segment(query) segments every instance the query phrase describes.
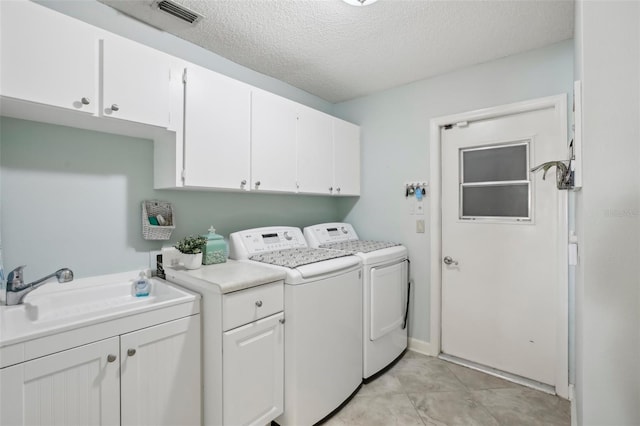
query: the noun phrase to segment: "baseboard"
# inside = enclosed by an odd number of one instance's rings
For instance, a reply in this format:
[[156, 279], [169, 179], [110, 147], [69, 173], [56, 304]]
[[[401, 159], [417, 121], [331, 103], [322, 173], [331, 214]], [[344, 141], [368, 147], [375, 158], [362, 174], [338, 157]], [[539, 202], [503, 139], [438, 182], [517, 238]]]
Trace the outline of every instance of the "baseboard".
[[434, 353], [433, 349], [430, 343], [420, 340], [413, 338], [408, 338], [408, 349], [412, 351], [426, 355], [432, 356], [436, 356], [439, 354]]
[[569, 389], [568, 387], [569, 394], [569, 398], [571, 405], [571, 426], [578, 426], [577, 409], [577, 405], [575, 395], [575, 388], [573, 384], [569, 384]]

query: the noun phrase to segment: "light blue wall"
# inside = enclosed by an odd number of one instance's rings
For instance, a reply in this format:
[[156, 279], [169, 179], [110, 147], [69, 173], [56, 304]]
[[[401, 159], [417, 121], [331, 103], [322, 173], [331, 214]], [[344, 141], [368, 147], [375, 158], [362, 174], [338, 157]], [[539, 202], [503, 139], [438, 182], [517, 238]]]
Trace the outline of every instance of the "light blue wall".
[[[362, 192], [359, 200], [345, 200], [340, 202], [340, 215], [355, 224], [357, 231], [365, 238], [395, 240], [407, 245], [411, 256], [415, 291], [411, 317], [411, 337], [428, 342], [430, 338], [430, 283], [430, 233], [420, 234], [415, 233], [417, 215], [409, 215], [404, 192], [404, 183], [418, 180], [429, 181], [429, 119], [436, 117], [541, 97], [572, 92], [573, 82], [573, 42], [569, 40], [551, 46], [464, 69], [380, 93], [335, 105], [333, 113], [345, 119], [361, 125], [362, 155]], [[429, 224], [429, 201], [427, 197], [425, 221]]]
[[335, 199], [295, 195], [223, 193], [165, 190], [153, 191], [153, 141], [3, 117], [0, 121], [0, 179], [2, 199], [0, 211], [4, 264], [7, 270], [27, 263], [26, 279], [31, 280], [64, 266], [72, 268], [78, 277], [125, 271], [148, 266], [149, 250], [158, 250], [162, 243], [145, 241], [142, 237], [141, 202], [146, 199], [162, 199], [174, 203], [177, 226], [171, 241], [192, 233], [203, 233], [213, 224], [219, 233], [226, 236], [231, 232], [252, 227], [275, 225], [305, 226], [338, 219]]
[[311, 107], [328, 113], [332, 112], [332, 104], [318, 97], [283, 82], [240, 65], [191, 43], [165, 32], [145, 24], [95, 0], [33, 0], [35, 2], [95, 26], [106, 30], [215, 71]]

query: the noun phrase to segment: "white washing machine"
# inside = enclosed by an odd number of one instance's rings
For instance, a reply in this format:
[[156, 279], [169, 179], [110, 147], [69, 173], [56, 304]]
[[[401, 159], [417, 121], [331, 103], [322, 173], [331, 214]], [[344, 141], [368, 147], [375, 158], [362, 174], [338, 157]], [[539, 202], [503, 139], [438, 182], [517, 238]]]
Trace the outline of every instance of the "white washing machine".
[[315, 247], [335, 249], [356, 255], [362, 259], [363, 269], [363, 377], [366, 381], [385, 369], [401, 356], [407, 347], [408, 338], [407, 331], [408, 306], [410, 286], [408, 276], [408, 250], [404, 246], [390, 242], [360, 240], [353, 227], [347, 223], [325, 223], [304, 228], [304, 235], [310, 247]]
[[336, 410], [358, 390], [362, 382], [362, 278], [360, 258], [341, 251], [309, 248], [300, 229], [292, 227], [266, 227], [246, 230], [230, 234], [230, 258], [243, 261], [258, 262], [285, 271], [287, 275], [284, 282], [285, 352], [284, 413], [275, 420], [282, 426], [298, 426], [315, 424]]

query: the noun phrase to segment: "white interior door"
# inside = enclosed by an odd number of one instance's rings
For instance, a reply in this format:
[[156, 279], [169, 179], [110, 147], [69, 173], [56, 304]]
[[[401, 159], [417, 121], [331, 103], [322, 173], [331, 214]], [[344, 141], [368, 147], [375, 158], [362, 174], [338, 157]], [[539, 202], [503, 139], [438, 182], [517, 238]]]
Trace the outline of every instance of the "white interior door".
[[558, 354], [562, 353], [559, 325], [560, 305], [562, 246], [558, 242], [567, 231], [562, 215], [566, 208], [566, 191], [556, 190], [554, 168], [545, 179], [529, 172], [530, 168], [543, 162], [566, 158], [566, 128], [564, 111], [557, 105], [541, 109], [466, 123], [441, 130], [442, 188], [442, 320], [441, 351], [447, 354], [554, 386], [557, 376]]

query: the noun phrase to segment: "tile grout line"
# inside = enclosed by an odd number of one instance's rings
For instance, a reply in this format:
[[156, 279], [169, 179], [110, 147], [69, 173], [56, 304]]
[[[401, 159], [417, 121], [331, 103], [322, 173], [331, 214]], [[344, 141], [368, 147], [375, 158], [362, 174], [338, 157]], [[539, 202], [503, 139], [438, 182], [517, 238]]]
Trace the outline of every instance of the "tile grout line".
[[[476, 399], [473, 393], [475, 391], [483, 391], [487, 389], [478, 390], [469, 388], [458, 376], [450, 367], [450, 365], [457, 365], [447, 362], [449, 361], [441, 360], [447, 363], [445, 366], [450, 372], [464, 387], [469, 395], [470, 399], [475, 403], [479, 405], [491, 418], [495, 420], [498, 425], [501, 425], [501, 423], [486, 406]], [[465, 366], [461, 368], [466, 368]]]
[[[424, 426], [428, 426], [425, 419], [423, 417], [420, 413], [415, 404], [411, 399], [405, 388], [405, 387], [396, 376], [392, 374], [393, 377], [397, 379], [400, 384], [402, 391], [402, 393], [409, 401], [418, 417]], [[392, 368], [389, 372], [390, 374], [391, 372]]]

